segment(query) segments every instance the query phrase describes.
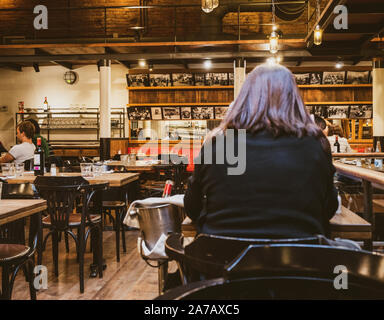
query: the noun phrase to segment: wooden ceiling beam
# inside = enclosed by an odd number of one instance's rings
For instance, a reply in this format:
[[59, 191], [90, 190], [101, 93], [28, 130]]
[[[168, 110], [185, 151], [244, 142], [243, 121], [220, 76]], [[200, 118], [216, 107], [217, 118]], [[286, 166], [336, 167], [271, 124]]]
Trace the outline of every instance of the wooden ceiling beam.
[[[128, 69], [132, 68], [131, 67], [131, 64], [129, 62], [122, 60], [114, 60], [118, 63], [124, 66]], [[109, 47], [105, 47], [105, 53], [108, 54], [116, 54], [116, 53], [118, 54], [119, 52], [108, 46]]]
[[[68, 69], [71, 70], [73, 69], [73, 65], [70, 63], [62, 61], [57, 61], [53, 58], [55, 58], [55, 55], [52, 55], [48, 52], [40, 48], [35, 48], [35, 52], [36, 56], [44, 56], [52, 58], [49, 61], [55, 64], [63, 66], [63, 67]], [[47, 59], [46, 61], [48, 61]]]

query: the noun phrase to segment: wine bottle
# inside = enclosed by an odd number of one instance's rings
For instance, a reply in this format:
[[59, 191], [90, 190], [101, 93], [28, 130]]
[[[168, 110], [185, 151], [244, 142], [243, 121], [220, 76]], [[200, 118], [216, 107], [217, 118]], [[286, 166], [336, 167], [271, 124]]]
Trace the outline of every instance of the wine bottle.
[[[383, 167], [383, 160], [382, 158], [378, 159], [380, 158], [375, 158], [374, 163], [375, 168], [380, 169], [384, 168]], [[377, 140], [376, 149], [376, 153], [382, 152], [381, 151], [381, 145], [379, 140]]]
[[46, 96], [43, 104], [43, 110], [44, 112], [48, 112], [49, 106], [48, 108], [48, 103], [47, 98]]
[[37, 138], [37, 147], [34, 153], [34, 174], [35, 176], [44, 175], [45, 165], [45, 155], [43, 150], [41, 146], [41, 138]]
[[336, 148], [336, 152], [339, 153], [340, 153], [340, 143], [338, 141], [338, 137], [336, 134], [335, 138], [335, 142], [334, 145]]

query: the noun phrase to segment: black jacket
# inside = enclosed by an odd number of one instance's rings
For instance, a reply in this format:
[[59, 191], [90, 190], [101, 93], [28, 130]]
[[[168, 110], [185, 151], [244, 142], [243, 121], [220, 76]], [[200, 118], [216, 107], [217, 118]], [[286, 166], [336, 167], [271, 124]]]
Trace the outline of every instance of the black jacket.
[[[216, 154], [216, 140], [211, 141], [213, 149], [213, 164], [195, 164], [195, 171], [189, 182], [188, 189], [185, 196], [184, 203], [187, 214], [197, 225], [198, 233], [255, 238], [283, 238], [304, 237], [320, 234], [328, 235], [329, 229], [329, 221], [337, 209], [337, 193], [332, 181], [335, 171], [332, 161], [331, 155], [324, 152], [319, 141], [312, 137], [305, 137], [300, 139], [296, 137], [284, 137], [274, 138], [268, 133], [262, 132], [257, 134], [247, 134], [246, 145], [246, 169], [243, 175], [228, 175], [227, 170], [230, 166], [226, 160], [224, 164], [215, 164]], [[199, 155], [203, 155], [207, 144], [204, 145]], [[235, 138], [235, 151], [237, 148], [237, 138]]]

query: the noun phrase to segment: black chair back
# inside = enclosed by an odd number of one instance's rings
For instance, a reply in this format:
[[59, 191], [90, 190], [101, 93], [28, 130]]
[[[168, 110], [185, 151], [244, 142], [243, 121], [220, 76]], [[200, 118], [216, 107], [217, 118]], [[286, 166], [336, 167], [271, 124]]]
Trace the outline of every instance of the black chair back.
[[2, 194], [2, 198], [5, 199], [38, 199], [39, 195], [34, 185], [30, 183], [10, 184], [6, 182], [3, 182]]
[[[229, 299], [233, 300], [260, 299], [382, 299], [384, 295], [384, 275], [381, 270], [384, 263], [384, 256], [366, 251], [358, 251], [319, 245], [291, 244], [278, 244], [264, 245], [260, 244], [247, 247], [234, 261], [225, 267], [224, 277], [192, 283], [186, 286], [173, 289], [157, 299], [163, 300], [196, 299]], [[343, 270], [347, 273], [347, 289], [335, 288], [335, 279]], [[340, 266], [341, 269], [334, 273], [336, 266]]]

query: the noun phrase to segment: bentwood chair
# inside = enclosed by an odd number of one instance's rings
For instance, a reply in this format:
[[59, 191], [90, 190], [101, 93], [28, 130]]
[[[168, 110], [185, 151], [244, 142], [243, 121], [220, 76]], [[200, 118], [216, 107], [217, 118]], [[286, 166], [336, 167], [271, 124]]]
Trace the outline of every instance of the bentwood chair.
[[[45, 248], [48, 237], [52, 236], [52, 248], [55, 276], [58, 276], [58, 264], [59, 234], [62, 232], [72, 237], [75, 242], [79, 266], [80, 292], [84, 293], [84, 257], [87, 239], [91, 234], [91, 245], [94, 257], [94, 262], [97, 266], [100, 279], [103, 275], [102, 246], [101, 200], [101, 192], [107, 189], [108, 183], [92, 185], [81, 176], [75, 177], [54, 177], [38, 176], [35, 181], [35, 185], [41, 197], [47, 200], [47, 206], [48, 216], [44, 218], [42, 222], [44, 228], [48, 228], [49, 232], [46, 236], [43, 242], [43, 248]], [[75, 236], [73, 229], [78, 230]]]
[[315, 244], [317, 245], [327, 243], [323, 236], [317, 236], [304, 238], [282, 239], [261, 239], [241, 238], [221, 236], [214, 235], [200, 234], [187, 246], [183, 247], [183, 235], [174, 232], [167, 237], [165, 245], [165, 251], [169, 258], [176, 261], [181, 278], [181, 282], [185, 285], [192, 282], [219, 277], [223, 275], [225, 265], [231, 261], [251, 244], [265, 245], [278, 244]]
[[0, 226], [0, 266], [2, 270], [2, 288], [0, 296], [0, 299], [6, 300], [10, 300], [12, 296], [13, 287], [15, 279], [20, 268], [22, 268], [29, 284], [30, 296], [32, 300], [36, 300], [36, 293], [33, 282], [34, 276], [34, 257], [35, 249], [25, 245], [24, 219], [20, 219], [13, 222]]
[[[209, 279], [191, 283], [170, 290], [156, 299], [161, 300], [200, 300], [205, 299], [234, 300], [261, 299], [265, 300], [288, 299], [302, 300], [315, 299], [384, 299], [384, 276], [382, 272], [382, 266], [384, 262], [384, 256], [366, 251], [359, 251], [320, 245], [296, 244], [279, 244], [261, 245], [250, 245], [244, 250], [232, 261], [226, 265], [222, 276], [214, 279]], [[343, 278], [343, 273], [348, 276]]]

